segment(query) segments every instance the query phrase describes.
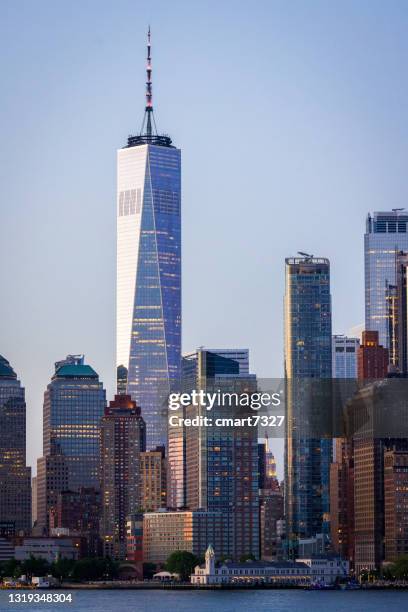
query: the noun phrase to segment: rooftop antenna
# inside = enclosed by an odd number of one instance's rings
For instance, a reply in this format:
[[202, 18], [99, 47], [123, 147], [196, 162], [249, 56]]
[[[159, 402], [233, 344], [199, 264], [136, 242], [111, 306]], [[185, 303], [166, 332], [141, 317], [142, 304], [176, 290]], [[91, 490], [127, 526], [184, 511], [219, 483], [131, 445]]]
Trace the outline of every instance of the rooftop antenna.
[[314, 256], [313, 254], [309, 254], [304, 252], [298, 251], [298, 254], [303, 257], [307, 260], [312, 260]]
[[170, 147], [172, 146], [172, 140], [168, 135], [164, 134], [158, 135], [153, 109], [152, 73], [151, 40], [151, 29], [149, 24], [147, 35], [146, 78], [145, 109], [142, 125], [138, 135], [130, 135], [128, 138], [127, 147], [131, 147], [148, 144]]
[[[146, 136], [151, 139], [153, 132], [153, 127], [156, 134], [157, 132], [153, 111], [153, 102], [152, 79], [152, 69], [151, 46], [151, 30], [149, 24], [147, 36], [146, 79], [146, 91], [145, 96], [146, 100], [144, 117], [140, 134]], [[144, 134], [144, 128], [146, 129]]]

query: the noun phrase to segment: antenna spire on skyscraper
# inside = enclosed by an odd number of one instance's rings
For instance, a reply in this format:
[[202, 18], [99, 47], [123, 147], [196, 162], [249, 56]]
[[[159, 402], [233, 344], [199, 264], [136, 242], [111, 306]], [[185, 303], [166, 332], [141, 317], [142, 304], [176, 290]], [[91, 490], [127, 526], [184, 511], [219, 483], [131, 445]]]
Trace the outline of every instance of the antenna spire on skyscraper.
[[146, 84], [146, 105], [145, 109], [146, 115], [145, 119], [147, 119], [146, 128], [146, 135], [151, 137], [152, 133], [152, 115], [153, 111], [152, 90], [152, 76], [151, 53], [151, 35], [150, 24], [148, 28], [147, 41], [147, 56], [146, 77], [147, 75]]
[[147, 46], [146, 69], [146, 81], [145, 104], [145, 110], [141, 129], [138, 135], [128, 137], [128, 147], [136, 146], [144, 144], [154, 144], [160, 146], [170, 147], [172, 142], [170, 137], [164, 134], [158, 135], [153, 109], [152, 73], [151, 42], [151, 29], [149, 24], [147, 35]]

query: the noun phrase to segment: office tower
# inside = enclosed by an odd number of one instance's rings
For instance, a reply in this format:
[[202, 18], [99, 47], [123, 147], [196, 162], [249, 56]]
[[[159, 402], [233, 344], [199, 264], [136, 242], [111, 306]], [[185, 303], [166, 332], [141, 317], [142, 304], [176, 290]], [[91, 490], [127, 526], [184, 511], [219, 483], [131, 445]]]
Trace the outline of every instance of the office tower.
[[[330, 269], [329, 259], [305, 256], [286, 259], [285, 326], [285, 369], [287, 401], [285, 452], [285, 511], [287, 524], [288, 554], [293, 556], [298, 538], [308, 538], [328, 529], [329, 497], [329, 469], [332, 451], [330, 439], [315, 438], [320, 428], [310, 431], [306, 429], [313, 411], [317, 421], [324, 419], [328, 406], [325, 396], [327, 389], [323, 381], [332, 377]], [[312, 381], [316, 382], [312, 399], [308, 386]]]
[[399, 557], [408, 555], [408, 450], [400, 451], [394, 449], [384, 452], [384, 506], [385, 562], [395, 562]]
[[165, 456], [165, 451], [164, 447], [159, 447], [154, 450], [142, 452], [140, 456], [141, 486], [141, 508], [145, 511], [151, 512], [166, 507], [167, 503], [166, 483], [167, 481], [167, 464]]
[[408, 233], [407, 229], [408, 215], [403, 209], [395, 209], [388, 212], [376, 212], [368, 214], [364, 239], [365, 265], [365, 329], [369, 331], [379, 331], [379, 344], [385, 348], [390, 348], [389, 325], [389, 316], [387, 300], [387, 286], [396, 284], [395, 253], [401, 250], [408, 251]]
[[379, 344], [379, 335], [377, 331], [363, 331], [362, 336], [362, 341], [357, 353], [358, 377], [360, 380], [369, 379], [380, 379], [387, 376], [389, 359], [388, 354], [388, 350]]
[[104, 554], [119, 559], [124, 559], [126, 555], [126, 526], [127, 518], [139, 511], [141, 502], [140, 454], [145, 448], [145, 425], [139, 408], [129, 395], [116, 395], [114, 399], [105, 410], [101, 423], [101, 474], [102, 508], [101, 535], [103, 539]]
[[225, 545], [226, 541], [224, 532], [225, 524], [224, 518], [220, 512], [205, 511], [201, 510], [189, 511], [165, 511], [149, 513], [145, 513], [143, 517], [143, 547], [144, 561], [152, 563], [164, 563], [172, 552], [179, 550], [188, 551], [200, 557], [204, 555], [209, 543], [215, 542], [214, 546], [218, 545], [217, 554], [221, 556], [230, 554]]
[[[384, 520], [383, 471], [383, 458], [385, 447], [383, 441], [374, 437], [374, 433], [366, 430], [363, 435], [355, 436], [352, 441], [353, 449], [354, 479], [354, 564], [356, 575], [365, 569], [378, 569], [383, 559]], [[367, 385], [357, 393], [351, 406], [358, 419], [358, 413], [373, 404], [376, 392], [374, 385]]]
[[[168, 472], [167, 485], [168, 496], [167, 503], [169, 508], [185, 508], [187, 503], [186, 494], [186, 431], [183, 425], [168, 427]], [[227, 360], [229, 374], [231, 374], [231, 366], [235, 373], [241, 376], [249, 376], [249, 349], [206, 349], [208, 354], [207, 365], [209, 374], [217, 369], [220, 376], [222, 359], [233, 359], [234, 364]], [[197, 352], [184, 355], [182, 361], [182, 391], [188, 393], [199, 385], [197, 363]], [[185, 408], [180, 408], [176, 414], [181, 417], [185, 416]], [[211, 365], [211, 355], [219, 356], [212, 359], [217, 365]]]
[[332, 342], [332, 377], [340, 379], [352, 378], [357, 379], [357, 353], [360, 342], [358, 338], [352, 338], [342, 335], [333, 335]]
[[277, 478], [276, 465], [276, 461], [272, 451], [270, 441], [268, 437], [266, 437], [265, 442], [258, 444], [258, 463], [259, 485], [259, 489], [277, 490], [281, 489]]
[[218, 355], [218, 356], [233, 360], [238, 363], [238, 368], [240, 376], [249, 375], [249, 349], [222, 349], [206, 348], [207, 352]]
[[[252, 554], [258, 558], [259, 554], [258, 471], [258, 451], [257, 428], [249, 426], [236, 427], [217, 425], [210, 428], [200, 424], [196, 427], [186, 427], [184, 431], [185, 441], [186, 505], [191, 510], [201, 509], [220, 512], [225, 522], [223, 530], [225, 541], [223, 547], [224, 552], [237, 560], [242, 554]], [[232, 358], [227, 357], [228, 351], [222, 351], [218, 354], [205, 349], [200, 349], [186, 358], [189, 363], [192, 388], [209, 393], [220, 392], [221, 394], [251, 392], [256, 390], [256, 378], [252, 375], [248, 375], [245, 360], [235, 360], [236, 351], [231, 351]], [[205, 407], [200, 403], [186, 407], [185, 413], [188, 418], [194, 418], [198, 416], [210, 416], [214, 419], [220, 418], [248, 416], [249, 412], [253, 415], [253, 410], [245, 411], [233, 403], [216, 403], [209, 414]], [[168, 427], [170, 440], [172, 427]], [[169, 464], [173, 460], [169, 457]]]
[[82, 487], [99, 488], [100, 441], [100, 422], [106, 403], [106, 395], [97, 373], [92, 367], [84, 363], [84, 357], [80, 355], [69, 355], [66, 359], [55, 364], [55, 372], [44, 394], [43, 417], [43, 456], [37, 462], [37, 521], [39, 530], [48, 531], [49, 525], [49, 512], [56, 504], [58, 494], [64, 490], [77, 491]]
[[128, 373], [127, 368], [120, 364], [117, 368], [117, 394], [120, 395], [124, 395], [126, 394]]
[[181, 357], [181, 151], [173, 146], [170, 137], [157, 134], [153, 117], [151, 51], [149, 31], [147, 62], [147, 85], [145, 115], [140, 135], [129, 137], [126, 147], [118, 151], [117, 160], [117, 365], [122, 365], [128, 370], [127, 391], [141, 408], [146, 425], [147, 450], [167, 444], [167, 419], [166, 400], [170, 389], [177, 386], [180, 377]]
[[26, 414], [25, 391], [10, 364], [4, 357], [0, 356], [0, 528], [3, 534], [17, 534], [21, 531], [28, 532], [31, 528], [31, 468], [26, 466]]
[[93, 488], [88, 488], [82, 487], [77, 491], [72, 491], [66, 490], [58, 493], [56, 503], [50, 512], [50, 530], [51, 534], [65, 533], [70, 536], [78, 536], [81, 540], [81, 546], [80, 557], [93, 557], [101, 555], [101, 544], [99, 532], [99, 527], [101, 511], [101, 495], [100, 491]]

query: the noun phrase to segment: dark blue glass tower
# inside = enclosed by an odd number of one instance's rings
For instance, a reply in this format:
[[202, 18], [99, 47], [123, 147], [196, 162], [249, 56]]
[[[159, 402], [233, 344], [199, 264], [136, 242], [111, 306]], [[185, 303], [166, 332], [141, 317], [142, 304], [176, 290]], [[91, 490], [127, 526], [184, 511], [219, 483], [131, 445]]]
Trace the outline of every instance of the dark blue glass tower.
[[329, 525], [329, 475], [332, 441], [328, 438], [316, 438], [317, 429], [310, 428], [310, 423], [322, 424], [327, 416], [326, 409], [330, 415], [331, 406], [323, 401], [332, 375], [330, 265], [326, 258], [303, 257], [286, 259], [285, 328], [285, 369], [287, 396], [287, 422], [285, 457], [285, 499], [288, 541], [295, 546], [298, 538], [311, 537], [318, 533], [327, 532]]

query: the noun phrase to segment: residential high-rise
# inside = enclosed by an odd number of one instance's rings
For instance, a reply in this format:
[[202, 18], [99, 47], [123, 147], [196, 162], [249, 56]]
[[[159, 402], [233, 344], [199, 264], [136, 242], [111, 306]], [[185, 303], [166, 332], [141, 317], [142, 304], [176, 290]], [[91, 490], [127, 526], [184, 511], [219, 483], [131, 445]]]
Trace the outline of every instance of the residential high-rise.
[[49, 511], [56, 505], [58, 493], [66, 490], [77, 491], [82, 487], [99, 488], [100, 443], [100, 422], [106, 403], [106, 395], [97, 373], [92, 367], [84, 363], [84, 357], [80, 355], [69, 355], [66, 359], [55, 364], [55, 372], [44, 394], [43, 417], [43, 456], [37, 462], [37, 521], [39, 530], [47, 531], [49, 526]]
[[167, 462], [165, 456], [165, 451], [164, 447], [159, 447], [154, 450], [142, 452], [140, 456], [141, 488], [141, 507], [144, 511], [151, 512], [156, 511], [167, 506]]
[[101, 543], [99, 535], [99, 527], [101, 511], [101, 495], [100, 491], [93, 488], [80, 488], [79, 491], [71, 491], [67, 490], [63, 491], [58, 494], [56, 504], [50, 511], [50, 531], [62, 529], [67, 531], [69, 536], [78, 536], [81, 540], [81, 557], [93, 557], [101, 555]]
[[352, 338], [342, 335], [333, 335], [332, 342], [332, 377], [340, 379], [352, 378], [357, 379], [357, 354], [360, 343], [359, 338]]
[[5, 532], [9, 533], [28, 532], [31, 528], [31, 468], [26, 466], [26, 414], [25, 391], [10, 364], [4, 357], [0, 356], [0, 527]]
[[402, 209], [395, 209], [391, 211], [368, 214], [364, 239], [365, 267], [365, 329], [369, 331], [379, 331], [379, 344], [386, 348], [390, 348], [389, 323], [389, 315], [387, 299], [387, 286], [396, 284], [396, 275], [395, 256], [398, 251], [408, 251], [408, 214]]
[[116, 395], [114, 399], [105, 410], [101, 423], [101, 474], [102, 508], [101, 534], [105, 554], [123, 560], [126, 556], [126, 527], [128, 517], [139, 512], [141, 503], [140, 453], [145, 449], [145, 426], [140, 409], [129, 395]]
[[122, 365], [128, 370], [127, 381], [127, 391], [141, 408], [146, 425], [147, 450], [167, 444], [167, 417], [165, 401], [170, 390], [179, 384], [181, 361], [181, 151], [173, 146], [170, 137], [157, 134], [153, 116], [151, 51], [149, 30], [147, 53], [147, 83], [145, 116], [140, 134], [129, 138], [126, 146], [118, 151], [117, 160], [117, 366]]
[[353, 456], [354, 445], [352, 440], [344, 438], [337, 438], [335, 441], [335, 459], [330, 467], [330, 518], [331, 540], [334, 551], [342, 557], [353, 563], [354, 557], [354, 454]]
[[[328, 529], [329, 511], [329, 469], [332, 451], [332, 439], [315, 437], [322, 434], [319, 429], [308, 431], [304, 428], [309, 422], [313, 409], [316, 413], [319, 398], [316, 394], [322, 394], [323, 399], [327, 390], [323, 380], [332, 378], [330, 268], [329, 259], [305, 256], [286, 259], [285, 326], [285, 370], [287, 393], [286, 403], [287, 407], [285, 453], [285, 510], [287, 525], [288, 555], [294, 555], [297, 539], [308, 538]], [[324, 418], [323, 410], [327, 413], [327, 402], [320, 400], [320, 413], [314, 415], [319, 420]], [[308, 389], [313, 382], [315, 386], [313, 400]]]
[[362, 331], [362, 341], [357, 353], [357, 371], [359, 380], [380, 379], [386, 377], [388, 372], [389, 354], [387, 349], [379, 344], [379, 335], [377, 331]]

